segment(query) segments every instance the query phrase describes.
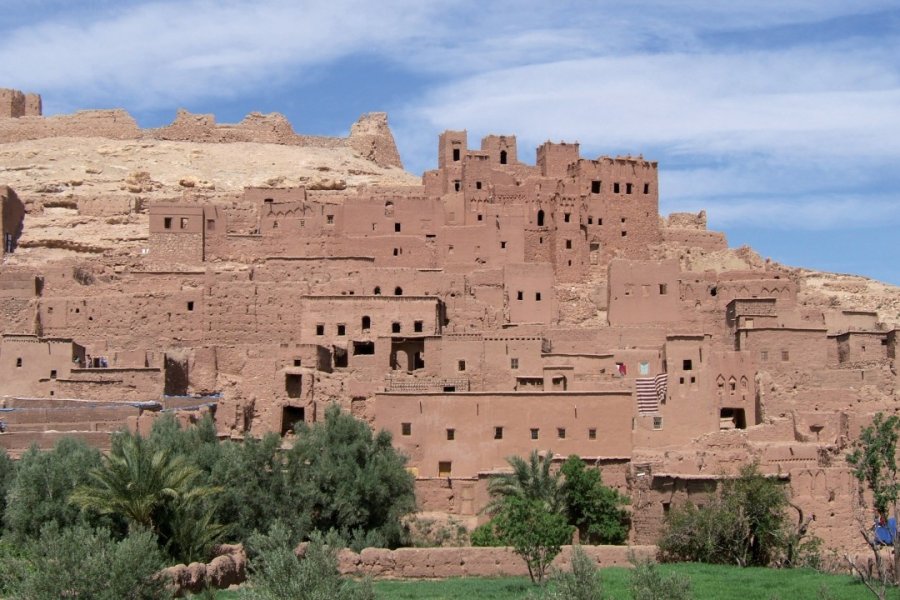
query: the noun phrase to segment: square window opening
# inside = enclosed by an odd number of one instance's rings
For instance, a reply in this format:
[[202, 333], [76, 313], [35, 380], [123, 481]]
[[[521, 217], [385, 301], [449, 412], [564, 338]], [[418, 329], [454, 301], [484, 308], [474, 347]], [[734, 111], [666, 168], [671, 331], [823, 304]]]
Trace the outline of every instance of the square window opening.
[[542, 297], [540, 292], [536, 292], [535, 295], [535, 300], [537, 301], [541, 301]]
[[654, 418], [653, 416], [653, 429], [656, 430], [662, 430], [663, 428], [663, 417], [659, 416], [655, 416]]
[[180, 228], [185, 230], [188, 226], [188, 218], [184, 217], [183, 216], [180, 220]]
[[193, 311], [194, 309], [194, 302], [192, 301], [188, 301], [187, 304], [187, 310], [189, 311]]
[[536, 440], [539, 439], [539, 428], [531, 428], [530, 431], [530, 436], [532, 440]]
[[571, 218], [571, 213], [564, 213], [564, 222], [569, 223]]
[[346, 325], [344, 324], [338, 324], [337, 327], [337, 335], [340, 336], [345, 336], [346, 334]]
[[517, 358], [511, 358], [510, 361], [510, 368], [514, 370], [519, 368], [519, 359]]
[[414, 322], [414, 332], [419, 332], [419, 333], [423, 332], [424, 321], [418, 320]]
[[564, 428], [557, 428], [557, 432], [559, 440], [560, 439], [565, 439], [566, 437], [566, 429]]
[[56, 379], [57, 377], [57, 370], [54, 369], [50, 371], [50, 378], [52, 379]]
[[285, 375], [285, 392], [289, 398], [300, 398], [302, 395], [302, 374], [293, 374], [289, 373]]
[[616, 182], [613, 187], [614, 187], [613, 191], [615, 192], [613, 193], [620, 193], [620, 183]]
[[452, 471], [452, 465], [451, 461], [439, 461], [438, 466], [438, 473], [440, 477], [451, 477]]
[[399, 322], [393, 322], [392, 325], [392, 333], [400, 333], [401, 331], [401, 323]]
[[447, 428], [449, 429], [446, 429], [446, 440], [451, 441], [455, 440], [455, 429], [451, 428]]
[[172, 227], [172, 217], [164, 217], [164, 228], [167, 229], [171, 229]]
[[394, 231], [397, 232], [401, 232], [401, 223], [397, 222], [395, 222], [394, 227]]
[[401, 422], [401, 435], [406, 436], [410, 436], [411, 434], [411, 423], [407, 422], [403, 422], [402, 424]]
[[683, 362], [683, 369], [684, 371], [688, 371], [692, 370], [692, 360], [690, 359], [684, 359]]
[[599, 180], [594, 180], [591, 184], [591, 192], [595, 194], [596, 194], [600, 193], [601, 189], [601, 181]]
[[589, 428], [588, 431], [588, 438], [591, 440], [595, 440], [597, 437], [597, 432], [596, 428]]
[[466, 361], [464, 360], [459, 360], [457, 366], [459, 372], [464, 372], [466, 369]]
[[497, 440], [503, 439], [504, 429], [502, 426], [495, 426], [494, 431], [494, 439]]
[[316, 325], [316, 335], [319, 336], [323, 336], [325, 332], [325, 325], [324, 323], [320, 323]]

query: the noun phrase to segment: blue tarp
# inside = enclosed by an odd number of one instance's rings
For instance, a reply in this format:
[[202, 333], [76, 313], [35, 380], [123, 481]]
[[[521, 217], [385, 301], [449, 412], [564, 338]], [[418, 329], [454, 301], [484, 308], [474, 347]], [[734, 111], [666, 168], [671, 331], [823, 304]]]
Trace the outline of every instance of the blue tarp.
[[878, 544], [885, 545], [892, 545], [897, 533], [897, 522], [892, 516], [888, 521], [886, 525], [875, 525], [874, 529], [875, 539]]

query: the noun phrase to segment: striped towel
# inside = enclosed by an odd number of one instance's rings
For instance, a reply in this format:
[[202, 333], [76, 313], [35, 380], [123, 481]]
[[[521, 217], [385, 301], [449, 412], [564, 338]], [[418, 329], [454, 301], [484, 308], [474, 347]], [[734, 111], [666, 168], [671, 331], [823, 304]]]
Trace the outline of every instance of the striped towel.
[[635, 379], [636, 385], [638, 413], [642, 415], [659, 413], [659, 403], [665, 400], [667, 389], [667, 374], [663, 373], [652, 377], [639, 378]]

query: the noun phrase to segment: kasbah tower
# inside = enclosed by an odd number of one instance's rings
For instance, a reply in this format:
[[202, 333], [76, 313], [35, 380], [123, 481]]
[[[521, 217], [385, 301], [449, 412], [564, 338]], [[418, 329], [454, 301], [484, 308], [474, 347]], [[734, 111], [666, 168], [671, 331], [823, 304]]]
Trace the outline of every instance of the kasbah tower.
[[[116, 187], [92, 192], [90, 177], [102, 178], [102, 165], [71, 181], [49, 182], [26, 166], [5, 171], [0, 187], [0, 334], [0, 399], [4, 424], [0, 444], [15, 457], [34, 443], [48, 448], [62, 435], [76, 435], [105, 450], [116, 428], [147, 431], [162, 409], [174, 410], [185, 424], [211, 413], [223, 439], [278, 432], [290, 441], [296, 421], [316, 422], [331, 402], [393, 435], [395, 445], [409, 457], [420, 510], [453, 516], [471, 526], [486, 519], [487, 483], [510, 456], [551, 449], [557, 461], [573, 453], [602, 468], [604, 480], [632, 498], [630, 543], [653, 543], [669, 508], [688, 499], [701, 503], [720, 479], [752, 461], [788, 485], [792, 502], [816, 519], [814, 533], [836, 549], [856, 539], [855, 482], [844, 458], [849, 446], [874, 413], [897, 405], [898, 315], [814, 296], [801, 271], [761, 259], [748, 248], [730, 250], [723, 234], [707, 230], [705, 213], [659, 215], [658, 163], [636, 156], [583, 158], [576, 143], [545, 142], [526, 163], [513, 135], [488, 135], [477, 144], [463, 131], [446, 131], [437, 139], [438, 168], [415, 179], [404, 172], [384, 113], [364, 115], [345, 139], [298, 135], [282, 116], [253, 114], [237, 125], [218, 125], [212, 116], [180, 112], [171, 126], [144, 130], [122, 109], [42, 117], [40, 96], [0, 89], [0, 149], [70, 137], [108, 144], [274, 144], [281, 148], [351, 157], [366, 168], [285, 182], [284, 177], [236, 190], [187, 176], [171, 184], [153, 179], [152, 167], [120, 176]], [[77, 225], [80, 235], [65, 240], [46, 233], [55, 220]], [[105, 234], [128, 225], [130, 233], [104, 244]]]

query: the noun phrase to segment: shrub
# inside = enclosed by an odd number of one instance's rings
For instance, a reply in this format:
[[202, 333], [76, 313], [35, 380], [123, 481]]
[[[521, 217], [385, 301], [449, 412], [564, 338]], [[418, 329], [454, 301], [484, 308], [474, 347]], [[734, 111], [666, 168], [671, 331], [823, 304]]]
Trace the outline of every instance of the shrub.
[[497, 535], [493, 522], [488, 522], [477, 527], [470, 533], [470, 545], [477, 547], [493, 547], [506, 545]]
[[657, 564], [651, 561], [640, 561], [632, 560], [633, 569], [630, 574], [629, 586], [633, 600], [689, 600], [693, 597], [689, 578], [673, 573], [663, 575]]
[[42, 529], [39, 538], [32, 541], [26, 549], [24, 561], [27, 565], [24, 576], [11, 597], [15, 599], [41, 600], [73, 597], [96, 600], [152, 600], [172, 597], [164, 581], [155, 575], [163, 566], [163, 559], [153, 535], [145, 531], [132, 534], [120, 541], [115, 541], [108, 529], [95, 529], [82, 525], [60, 529], [54, 522]]
[[338, 571], [337, 551], [341, 543], [334, 533], [324, 536], [318, 533], [313, 534], [302, 558], [298, 558], [294, 551], [290, 530], [281, 523], [276, 523], [267, 535], [256, 534], [250, 538], [250, 546], [254, 556], [250, 564], [250, 575], [247, 582], [241, 589], [240, 596], [243, 600], [280, 600], [288, 598], [295, 600], [374, 600], [374, 594], [368, 581], [359, 583], [341, 578]]
[[548, 600], [600, 600], [604, 598], [602, 579], [600, 572], [595, 561], [587, 555], [581, 546], [574, 546], [572, 554], [572, 567], [570, 572], [558, 571], [552, 574], [550, 582], [544, 594], [544, 598]]
[[499, 537], [506, 545], [512, 546], [514, 550], [526, 563], [531, 581], [537, 583], [543, 582], [548, 567], [561, 550], [561, 546], [571, 541], [573, 529], [567, 522], [564, 515], [552, 511], [539, 500], [527, 499], [516, 496], [509, 496], [499, 506], [494, 521]]
[[613, 488], [603, 485], [600, 469], [588, 469], [583, 461], [577, 456], [571, 454], [562, 466], [560, 471], [564, 477], [562, 491], [569, 522], [578, 529], [580, 542], [592, 544], [623, 544], [627, 539], [630, 526], [629, 514], [623, 507], [629, 503], [628, 499]]

